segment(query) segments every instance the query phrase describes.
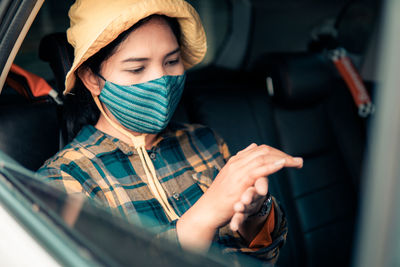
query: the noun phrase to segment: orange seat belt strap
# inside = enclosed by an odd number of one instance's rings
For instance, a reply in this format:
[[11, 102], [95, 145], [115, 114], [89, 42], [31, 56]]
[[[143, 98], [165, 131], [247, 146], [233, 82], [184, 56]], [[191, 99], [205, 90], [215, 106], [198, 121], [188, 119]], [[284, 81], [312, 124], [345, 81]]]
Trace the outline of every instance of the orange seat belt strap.
[[28, 84], [32, 94], [35, 97], [39, 97], [49, 95], [49, 94], [52, 89], [52, 87], [42, 78], [34, 74], [23, 69], [17, 65], [16, 64], [12, 64], [10, 71], [22, 76], [25, 78]]
[[350, 59], [347, 55], [346, 50], [341, 48], [331, 51], [331, 58], [338, 71], [350, 90], [352, 96], [355, 103], [358, 108], [358, 112], [360, 116], [365, 118], [374, 112], [374, 108], [373, 104], [360, 75]]
[[[10, 72], [20, 76], [24, 78], [29, 88], [25, 88], [16, 80], [12, 79], [11, 77], [7, 77], [7, 83], [18, 92], [22, 95], [29, 99], [31, 94], [34, 98], [40, 98], [38, 97], [48, 96], [52, 98], [57, 104], [62, 105], [62, 100], [58, 97], [58, 92], [51, 87], [44, 78], [41, 77], [22, 68], [15, 64], [12, 64]], [[31, 92], [26, 92], [27, 89]]]

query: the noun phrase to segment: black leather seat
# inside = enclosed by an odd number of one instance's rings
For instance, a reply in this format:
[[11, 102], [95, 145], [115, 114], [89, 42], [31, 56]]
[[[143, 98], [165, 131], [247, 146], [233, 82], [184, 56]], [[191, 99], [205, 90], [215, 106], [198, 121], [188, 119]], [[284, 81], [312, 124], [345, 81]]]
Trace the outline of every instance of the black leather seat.
[[[31, 170], [36, 170], [42, 165], [44, 161], [56, 153], [60, 148], [60, 141], [59, 120], [58, 115], [59, 107], [50, 97], [30, 98], [28, 93], [24, 96], [19, 93], [10, 85], [6, 83], [0, 96], [0, 150], [7, 154], [25, 167]], [[16, 82], [20, 82], [20, 86], [24, 88], [25, 92], [29, 92], [30, 89], [22, 77], [17, 77]]]
[[306, 249], [308, 266], [347, 266], [350, 261], [355, 220], [357, 216], [357, 202], [366, 136], [364, 121], [357, 115], [357, 111], [347, 87], [337, 75], [330, 61], [322, 54], [294, 53], [290, 54], [276, 54], [265, 57], [261, 62], [268, 62], [268, 65], [258, 65], [259, 69], [263, 69], [272, 79], [275, 93], [272, 98], [274, 113], [275, 123], [279, 136], [281, 148], [288, 153], [303, 156], [305, 160], [304, 168], [299, 171], [288, 170], [287, 184], [291, 187], [283, 189], [288, 191], [296, 205], [296, 212], [303, 235]]
[[71, 68], [74, 56], [73, 57], [74, 50], [72, 46], [67, 42], [66, 33], [62, 32], [50, 34], [42, 38], [39, 47], [39, 57], [42, 61], [48, 62], [54, 74], [56, 85], [57, 90], [61, 95], [64, 90], [65, 86], [65, 77], [70, 68]]

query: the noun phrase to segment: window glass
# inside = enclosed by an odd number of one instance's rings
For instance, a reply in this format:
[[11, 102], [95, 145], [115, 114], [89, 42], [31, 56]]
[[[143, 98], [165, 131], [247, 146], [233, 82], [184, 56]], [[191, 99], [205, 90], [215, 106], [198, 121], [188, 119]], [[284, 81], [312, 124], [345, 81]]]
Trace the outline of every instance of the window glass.
[[33, 73], [34, 73], [48, 80], [53, 79], [53, 74], [48, 63], [40, 60], [38, 54], [40, 41], [45, 35], [56, 32], [65, 32], [69, 25], [68, 15], [68, 9], [74, 2], [74, 0], [59, 1], [53, 0], [45, 1], [33, 23], [15, 59], [14, 63]]
[[[80, 248], [85, 250], [88, 257], [107, 264], [129, 266], [134, 263], [140, 266], [221, 266], [232, 264], [228, 256], [222, 257], [217, 247], [213, 248], [207, 255], [201, 255], [184, 251], [168, 239], [161, 239], [157, 237], [158, 229], [146, 229], [146, 224], [155, 225], [147, 218], [140, 217], [140, 221], [128, 220], [113, 214], [108, 210], [84, 196], [69, 196], [53, 187], [43, 183], [38, 176], [24, 169], [17, 164], [6, 160], [4, 154], [0, 153], [0, 161], [2, 165], [0, 169], [0, 183], [4, 183], [4, 178], [14, 191], [15, 201], [28, 200], [32, 205], [32, 209], [35, 213], [56, 225], [57, 230], [65, 232]], [[241, 255], [238, 260], [244, 264], [255, 266], [262, 263]]]

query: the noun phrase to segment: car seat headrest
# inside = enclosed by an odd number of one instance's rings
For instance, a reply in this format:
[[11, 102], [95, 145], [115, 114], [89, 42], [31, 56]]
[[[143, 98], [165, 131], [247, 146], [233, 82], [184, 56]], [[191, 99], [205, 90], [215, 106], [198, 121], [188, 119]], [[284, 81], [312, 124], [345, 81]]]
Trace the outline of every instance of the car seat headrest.
[[64, 90], [65, 84], [64, 86], [65, 78], [67, 73], [71, 68], [74, 56], [74, 50], [72, 46], [68, 43], [65, 31], [57, 33], [53, 33], [46, 36], [41, 40], [39, 47], [39, 58], [44, 61], [48, 62], [55, 76], [56, 82], [57, 90], [61, 95]]
[[268, 92], [272, 99], [275, 103], [289, 107], [300, 107], [312, 104], [316, 102], [328, 94], [333, 86], [340, 80], [338, 77], [333, 65], [327, 57], [321, 53], [269, 53], [262, 57], [255, 65], [256, 71], [262, 71], [265, 75]]

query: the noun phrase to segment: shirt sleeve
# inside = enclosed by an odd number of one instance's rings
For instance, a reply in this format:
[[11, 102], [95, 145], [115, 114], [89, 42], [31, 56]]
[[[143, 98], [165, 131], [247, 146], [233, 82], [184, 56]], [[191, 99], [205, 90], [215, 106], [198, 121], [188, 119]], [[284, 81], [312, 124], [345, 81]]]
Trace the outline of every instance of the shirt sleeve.
[[43, 167], [38, 170], [37, 173], [42, 176], [45, 182], [58, 189], [68, 194], [80, 194], [85, 193], [85, 191], [80, 183], [68, 173], [60, 169]]
[[[80, 195], [84, 196], [95, 204], [107, 209], [109, 208], [104, 200], [104, 197], [101, 191], [96, 193], [90, 193], [83, 187], [81, 182], [75, 177], [65, 170], [61, 168], [51, 167], [45, 165], [37, 171], [37, 174], [41, 176], [43, 181], [47, 184], [69, 195]], [[118, 214], [121, 212], [114, 212], [111, 208], [113, 214]]]
[[279, 255], [279, 250], [283, 245], [286, 239], [287, 233], [287, 223], [283, 212], [273, 196], [273, 211], [269, 214], [275, 218], [273, 218], [274, 224], [272, 232], [265, 231], [266, 229], [270, 229], [271, 218], [267, 219], [266, 223], [263, 228], [250, 244], [251, 245], [247, 245], [241, 236], [236, 232], [232, 232], [229, 227], [229, 225], [225, 226], [219, 230], [214, 241], [222, 250], [222, 252], [230, 255], [234, 257], [242, 254], [257, 258], [257, 259], [270, 264], [275, 264]]
[[175, 221], [172, 221], [168, 224], [163, 226], [158, 230], [156, 234], [156, 238], [152, 241], [157, 242], [161, 239], [164, 240], [166, 240], [171, 243], [172, 243], [180, 248], [181, 248], [178, 237], [176, 227], [177, 220], [173, 220]]
[[257, 250], [260, 248], [266, 247], [272, 244], [272, 239], [271, 235], [275, 226], [275, 215], [274, 206], [272, 203], [272, 208], [265, 222], [263, 227], [260, 231], [249, 244], [249, 248]]
[[223, 157], [225, 162], [227, 162], [231, 156], [228, 146], [224, 140], [217, 134], [215, 134], [215, 135], [219, 149]]

